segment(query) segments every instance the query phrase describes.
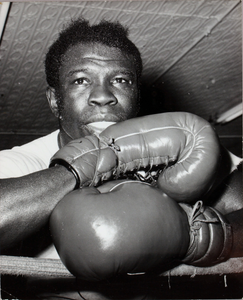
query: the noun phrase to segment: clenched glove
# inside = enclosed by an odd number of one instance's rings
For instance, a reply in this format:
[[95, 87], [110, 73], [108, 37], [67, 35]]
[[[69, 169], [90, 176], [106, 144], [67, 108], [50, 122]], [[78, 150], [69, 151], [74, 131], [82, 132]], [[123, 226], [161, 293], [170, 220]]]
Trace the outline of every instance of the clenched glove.
[[145, 272], [162, 272], [182, 263], [204, 267], [213, 265], [223, 261], [229, 257], [232, 244], [231, 228], [222, 215], [212, 208], [202, 205], [201, 200], [193, 206], [186, 204], [179, 204], [165, 194], [158, 188], [143, 182], [131, 180], [121, 181], [117, 180], [106, 183], [97, 188], [93, 187], [88, 187], [76, 190], [65, 196], [57, 205], [50, 218], [50, 227], [53, 240], [62, 262], [73, 275], [84, 280], [93, 281], [105, 280], [117, 276]]
[[148, 181], [155, 178], [159, 187], [172, 198], [179, 201], [185, 201], [189, 202], [198, 198], [209, 190], [215, 180], [216, 175], [220, 164], [221, 156], [221, 150], [217, 135], [209, 123], [203, 119], [193, 114], [182, 112], [174, 112], [170, 113], [164, 113], [131, 119], [111, 126], [106, 129], [98, 136], [89, 136], [72, 141], [61, 149], [52, 157], [50, 167], [59, 164], [64, 165], [75, 175], [77, 182], [76, 188], [86, 186], [96, 186], [109, 179], [116, 179], [124, 175], [135, 176], [141, 180]]

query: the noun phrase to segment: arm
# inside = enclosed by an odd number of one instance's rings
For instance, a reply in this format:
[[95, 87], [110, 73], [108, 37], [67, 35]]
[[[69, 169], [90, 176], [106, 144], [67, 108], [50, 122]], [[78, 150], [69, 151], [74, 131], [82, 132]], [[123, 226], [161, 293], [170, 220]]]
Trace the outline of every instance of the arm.
[[231, 257], [243, 257], [243, 209], [240, 209], [240, 210], [232, 212], [231, 213], [226, 215], [227, 220], [228, 220], [232, 227], [233, 241], [233, 245], [231, 253]]
[[210, 197], [215, 201], [212, 201], [211, 205], [223, 214], [224, 214], [230, 224], [231, 224], [233, 237], [233, 245], [231, 253], [231, 257], [243, 257], [243, 202], [242, 175], [242, 171], [240, 170], [234, 172], [224, 180], [224, 181], [214, 193]]
[[52, 168], [40, 171], [23, 177], [6, 179], [1, 179], [0, 184], [0, 188], [1, 192], [0, 197], [0, 204], [2, 213], [0, 221], [1, 249], [7, 248], [26, 237], [40, 228], [47, 222], [50, 214], [57, 203], [68, 193], [73, 190], [76, 183], [74, 176], [64, 166], [57, 166]]
[[[75, 171], [69, 165], [58, 160], [54, 161], [52, 158], [51, 168], [47, 169], [44, 165], [43, 171], [30, 172], [25, 176], [18, 175], [13, 178], [4, 174], [2, 178], [7, 178], [0, 180], [0, 204], [2, 211], [2, 216], [0, 221], [1, 249], [12, 247], [18, 242], [35, 233], [46, 224], [53, 209], [56, 205], [64, 196], [77, 187], [77, 181], [80, 186], [89, 185], [92, 181], [96, 172], [96, 167], [100, 152], [98, 147], [99, 141], [97, 137], [91, 137], [88, 139], [84, 138], [80, 140], [80, 148], [77, 154], [76, 148], [69, 145], [64, 146], [59, 152], [63, 153], [65, 159], [71, 162], [74, 158], [78, 157], [78, 167], [80, 171], [78, 181]], [[15, 168], [15, 163], [8, 156], [8, 163], [0, 165], [4, 168]], [[115, 155], [113, 151], [108, 148], [108, 152]], [[26, 156], [20, 155], [20, 162]], [[106, 156], [106, 150], [104, 150], [103, 156]], [[16, 166], [21, 170], [21, 164]], [[38, 161], [35, 167], [39, 168]], [[109, 159], [112, 156], [108, 155]]]

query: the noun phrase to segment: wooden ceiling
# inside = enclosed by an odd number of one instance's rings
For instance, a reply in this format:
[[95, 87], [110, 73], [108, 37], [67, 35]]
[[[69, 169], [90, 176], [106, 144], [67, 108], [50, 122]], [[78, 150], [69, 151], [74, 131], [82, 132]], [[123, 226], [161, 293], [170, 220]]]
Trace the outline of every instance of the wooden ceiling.
[[46, 51], [56, 37], [58, 32], [66, 22], [79, 16], [89, 19], [91, 23], [96, 23], [103, 18], [113, 21], [119, 20], [123, 24], [130, 28], [130, 38], [138, 47], [141, 52], [144, 63], [144, 70], [142, 80], [142, 107], [141, 114], [169, 111], [188, 111], [199, 115], [213, 123], [220, 136], [223, 143], [237, 154], [241, 155], [242, 118], [238, 117], [232, 121], [224, 124], [214, 123], [220, 115], [242, 101], [242, 53], [241, 0], [157, 0], [155, 1], [95, 1], [63, 2], [59, 1], [45, 2], [13, 2], [10, 7], [1, 42], [0, 83], [0, 123], [1, 149], [9, 148], [50, 132], [57, 128], [57, 122], [51, 113], [45, 97], [46, 84], [43, 63]]

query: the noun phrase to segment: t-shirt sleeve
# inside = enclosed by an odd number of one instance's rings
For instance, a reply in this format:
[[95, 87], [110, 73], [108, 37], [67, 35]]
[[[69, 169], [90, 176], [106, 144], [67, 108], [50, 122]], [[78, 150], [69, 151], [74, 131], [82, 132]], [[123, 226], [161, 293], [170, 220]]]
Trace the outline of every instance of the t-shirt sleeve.
[[19, 177], [42, 170], [48, 168], [51, 157], [58, 151], [58, 144], [57, 139], [58, 131], [57, 131], [44, 137], [40, 138], [22, 146], [18, 146], [11, 149], [7, 150], [0, 151], [0, 178], [8, 178]]
[[16, 151], [12, 150], [5, 150], [0, 153], [0, 178], [5, 178], [18, 177], [26, 175], [47, 168], [47, 167], [43, 161], [37, 157], [31, 156], [29, 154]]

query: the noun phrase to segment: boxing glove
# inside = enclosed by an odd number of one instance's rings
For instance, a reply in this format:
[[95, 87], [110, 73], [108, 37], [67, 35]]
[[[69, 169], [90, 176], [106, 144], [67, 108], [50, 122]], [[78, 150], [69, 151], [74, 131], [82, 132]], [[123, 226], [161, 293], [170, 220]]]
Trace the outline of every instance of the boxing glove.
[[[51, 166], [58, 164], [62, 164], [69, 168], [74, 174], [77, 180], [77, 186], [97, 185], [105, 180], [113, 178], [117, 179], [121, 176], [130, 175], [138, 177], [142, 180], [157, 179], [158, 186], [173, 199], [180, 201], [192, 201], [198, 198], [209, 190], [215, 179], [220, 160], [220, 147], [218, 139], [213, 129], [207, 121], [193, 114], [181, 112], [175, 112], [173, 113], [164, 113], [132, 119], [110, 126], [101, 133], [99, 137], [89, 137], [83, 138], [73, 141], [58, 151], [51, 160]], [[145, 175], [141, 174], [138, 170], [145, 170]]]
[[[220, 166], [221, 152], [220, 144], [217, 136], [211, 125], [205, 120], [193, 114], [182, 112], [174, 112], [152, 115], [128, 120], [111, 126], [104, 130], [100, 135], [101, 139], [112, 140], [117, 149], [118, 163], [116, 174], [133, 173], [142, 180], [148, 181], [153, 170], [159, 187], [169, 196], [175, 200], [190, 202], [196, 200], [209, 191], [217, 177], [217, 172]], [[137, 170], [145, 169], [145, 177], [141, 176]]]
[[62, 199], [51, 214], [50, 221], [50, 228], [54, 244], [63, 263], [74, 276], [89, 281], [105, 280], [115, 276], [153, 271], [162, 272], [182, 262], [193, 264], [194, 261], [200, 265], [206, 266], [221, 261], [221, 257], [226, 258], [227, 251], [221, 251], [229, 248], [224, 245], [230, 243], [230, 239], [224, 237], [230, 234], [223, 229], [225, 224], [220, 215], [209, 208], [205, 210], [200, 201], [194, 208], [186, 204], [180, 205], [157, 188], [141, 181], [114, 181], [103, 184], [99, 188], [89, 187], [73, 191]]
[[112, 177], [113, 171], [116, 167], [117, 163], [117, 157], [116, 153], [112, 147], [104, 140], [100, 140], [97, 136], [93, 135], [71, 141], [57, 152], [51, 159], [49, 167], [52, 167], [56, 165], [62, 165], [66, 167], [70, 172], [72, 172], [76, 179], [76, 184], [75, 189], [85, 186], [90, 186], [97, 185], [101, 179], [103, 181]]

